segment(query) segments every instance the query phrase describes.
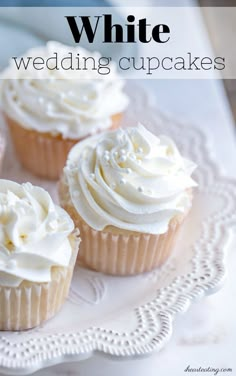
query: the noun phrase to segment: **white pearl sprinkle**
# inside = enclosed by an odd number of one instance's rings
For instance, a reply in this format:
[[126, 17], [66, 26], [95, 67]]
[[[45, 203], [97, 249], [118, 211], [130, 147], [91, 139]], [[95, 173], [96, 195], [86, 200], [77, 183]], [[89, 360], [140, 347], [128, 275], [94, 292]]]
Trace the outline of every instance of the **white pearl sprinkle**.
[[115, 157], [118, 157], [119, 154], [117, 150], [114, 154]]
[[94, 180], [95, 179], [95, 175], [96, 174], [92, 173], [90, 174], [90, 178]]
[[120, 151], [120, 155], [125, 155], [126, 153], [125, 149], [121, 149]]
[[141, 186], [139, 186], [138, 189], [138, 191], [142, 193], [144, 190], [145, 189]]
[[139, 153], [143, 153], [143, 148], [142, 147], [138, 147], [137, 152]]
[[108, 154], [104, 154], [104, 160], [108, 162], [110, 160], [110, 156]]
[[134, 160], [136, 159], [136, 155], [132, 153], [131, 155], [130, 153], [130, 157], [133, 161]]
[[123, 178], [121, 178], [119, 182], [121, 184], [119, 185], [123, 185], [126, 184], [126, 180]]
[[57, 220], [52, 220], [51, 223], [50, 221], [48, 225], [50, 229], [51, 228], [53, 230], [55, 230], [57, 227], [57, 223], [58, 225]]
[[127, 168], [126, 171], [127, 174], [131, 174], [132, 172], [133, 171], [129, 168]]
[[120, 158], [120, 162], [125, 162], [127, 159], [128, 158], [124, 155], [123, 154]]

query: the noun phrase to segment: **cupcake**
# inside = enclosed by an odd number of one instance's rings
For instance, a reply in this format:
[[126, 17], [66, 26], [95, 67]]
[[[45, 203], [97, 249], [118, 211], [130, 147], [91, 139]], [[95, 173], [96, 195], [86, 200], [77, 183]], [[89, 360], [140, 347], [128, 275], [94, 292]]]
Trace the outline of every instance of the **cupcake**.
[[[124, 82], [119, 78], [116, 72], [116, 67], [113, 62], [111, 73], [105, 78], [89, 65], [87, 70], [71, 70], [68, 58], [72, 53], [75, 58], [92, 58], [97, 62], [101, 56], [97, 53], [91, 53], [79, 47], [70, 47], [54, 42], [49, 42], [46, 46], [38, 47], [27, 52], [24, 58], [31, 57], [41, 57], [47, 63], [42, 70], [35, 70], [29, 65], [28, 69], [21, 69], [17, 71], [13, 63], [2, 73], [1, 104], [3, 113], [8, 124], [17, 155], [21, 164], [35, 175], [49, 179], [57, 179], [62, 171], [69, 151], [73, 145], [90, 135], [106, 130], [115, 128], [119, 125], [121, 117], [128, 103], [127, 97], [123, 91]], [[58, 67], [58, 63], [64, 60], [63, 69]]]
[[0, 174], [1, 172], [3, 159], [4, 155], [5, 147], [5, 142], [3, 136], [1, 135], [1, 131], [0, 133]]
[[63, 209], [55, 205], [49, 195], [44, 189], [33, 186], [29, 183], [21, 185], [7, 180], [0, 180], [0, 330], [22, 330], [34, 327], [54, 316], [61, 306], [67, 296], [71, 281], [74, 266], [78, 251], [79, 239], [78, 234], [74, 229], [73, 221]]
[[176, 146], [172, 140], [164, 136], [157, 137], [142, 126], [117, 130], [94, 136], [74, 146], [69, 155], [59, 187], [60, 202], [80, 229], [82, 241], [80, 252], [80, 260], [89, 268], [109, 274], [118, 275], [130, 275], [149, 271], [163, 264], [171, 253], [179, 230], [191, 207], [192, 199], [192, 191], [196, 184], [191, 178], [191, 174], [195, 168], [195, 164], [181, 156]]

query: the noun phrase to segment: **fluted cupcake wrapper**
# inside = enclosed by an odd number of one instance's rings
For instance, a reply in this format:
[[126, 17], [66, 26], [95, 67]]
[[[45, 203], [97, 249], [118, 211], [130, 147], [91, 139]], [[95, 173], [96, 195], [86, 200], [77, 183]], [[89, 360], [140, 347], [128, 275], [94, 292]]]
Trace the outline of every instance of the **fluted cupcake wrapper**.
[[75, 225], [80, 231], [82, 241], [80, 247], [78, 262], [82, 263], [89, 268], [108, 274], [115, 275], [133, 275], [149, 271], [163, 264], [167, 259], [171, 253], [178, 234], [178, 231], [187, 214], [180, 215], [173, 219], [170, 223], [168, 231], [164, 234], [159, 235], [125, 231], [117, 229], [109, 229], [101, 231], [97, 231], [91, 228], [79, 215], [73, 205], [70, 198], [68, 185], [63, 174], [58, 188], [61, 205], [69, 214], [74, 221]]
[[0, 330], [11, 330], [15, 331], [29, 329], [39, 325], [44, 321], [49, 319], [55, 315], [59, 310], [68, 294], [73, 273], [74, 267], [78, 252], [79, 244], [79, 239], [77, 234], [75, 234], [74, 247], [70, 261], [69, 266], [64, 268], [60, 267], [56, 267], [52, 272], [52, 278], [51, 282], [45, 283], [34, 283], [24, 281], [20, 286], [15, 288], [7, 287], [0, 287]]
[[[60, 136], [56, 136], [46, 133], [42, 133], [32, 130], [27, 129], [22, 126], [5, 114], [5, 118], [8, 125], [15, 150], [20, 162], [27, 170], [40, 177], [52, 180], [55, 180], [59, 178], [65, 165], [68, 154], [72, 147], [82, 139], [73, 140], [71, 139], [64, 139]], [[121, 118], [121, 114], [117, 114], [112, 117], [112, 129], [117, 127]]]
[[176, 221], [171, 224], [167, 233], [161, 235], [145, 234], [132, 234], [128, 235], [102, 231], [97, 231], [88, 226], [85, 222], [77, 222], [81, 233], [82, 241], [79, 258], [86, 266], [95, 270], [112, 275], [133, 275], [149, 271], [163, 264], [170, 255], [181, 223]]
[[[70, 198], [69, 189], [64, 175], [62, 175], [59, 184], [58, 189], [61, 206], [67, 211], [73, 220], [77, 228], [79, 228], [82, 241], [80, 247], [78, 262], [83, 264], [87, 267], [103, 273], [114, 275], [133, 275], [149, 271], [162, 265], [170, 255], [172, 251], [180, 228], [188, 212], [177, 216], [171, 221], [167, 232], [159, 235], [125, 231], [114, 228], [109, 228], [102, 231], [97, 231], [90, 227], [79, 215], [73, 205]], [[190, 190], [189, 194], [192, 195]]]

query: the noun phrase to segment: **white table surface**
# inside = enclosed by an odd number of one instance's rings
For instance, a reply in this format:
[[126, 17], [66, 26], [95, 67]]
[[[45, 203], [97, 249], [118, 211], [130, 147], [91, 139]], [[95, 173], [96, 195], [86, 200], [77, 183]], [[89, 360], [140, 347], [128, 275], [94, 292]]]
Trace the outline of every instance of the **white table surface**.
[[[236, 251], [232, 248], [228, 258], [229, 277], [221, 291], [194, 304], [186, 314], [177, 318], [173, 337], [167, 346], [159, 353], [145, 359], [133, 361], [113, 361], [97, 357], [78, 363], [73, 363], [55, 366], [38, 372], [34, 375], [41, 376], [70, 376], [76, 375], [87, 376], [104, 376], [108, 375], [119, 376], [133, 375], [164, 376], [181, 376], [185, 374], [184, 370], [189, 364], [192, 368], [209, 367], [220, 368], [224, 367], [233, 369], [232, 375], [236, 375], [235, 341], [236, 337], [235, 304], [234, 300], [236, 295]], [[227, 175], [235, 177], [236, 146], [235, 127], [222, 83], [216, 80], [191, 80], [180, 81], [176, 80], [158, 81], [139, 81], [148, 91], [152, 93], [153, 103], [162, 110], [171, 114], [176, 118], [186, 121], [206, 130], [209, 135], [209, 140], [216, 159]], [[205, 42], [201, 39], [200, 44]]]

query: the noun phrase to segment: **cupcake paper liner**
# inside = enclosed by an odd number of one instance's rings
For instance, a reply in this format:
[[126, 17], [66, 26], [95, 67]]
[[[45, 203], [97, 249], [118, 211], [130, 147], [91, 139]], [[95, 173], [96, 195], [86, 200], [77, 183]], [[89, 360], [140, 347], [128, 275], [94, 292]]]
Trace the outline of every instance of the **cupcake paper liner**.
[[107, 274], [116, 275], [133, 275], [149, 271], [163, 264], [171, 253], [173, 246], [179, 227], [179, 222], [172, 223], [167, 233], [162, 235], [144, 234], [131, 235], [115, 234], [111, 232], [99, 231], [94, 230], [84, 222], [77, 222], [80, 228], [83, 243], [81, 247], [79, 258], [87, 267]]
[[36, 283], [23, 281], [20, 286], [15, 288], [7, 287], [0, 287], [0, 330], [5, 330], [18, 331], [32, 328], [39, 325], [44, 321], [49, 319], [55, 315], [59, 310], [68, 294], [72, 277], [74, 267], [77, 256], [79, 245], [79, 238], [76, 232], [72, 237], [73, 244], [73, 248], [71, 259], [68, 267], [54, 267], [52, 270], [52, 278], [51, 282], [45, 283]]
[[[27, 129], [22, 126], [5, 114], [5, 118], [8, 125], [17, 156], [20, 162], [24, 167], [35, 175], [46, 179], [55, 180], [59, 178], [64, 166], [66, 162], [67, 156], [72, 147], [82, 139], [75, 140], [65, 139], [59, 136], [54, 136], [48, 133], [42, 133], [32, 130]], [[121, 118], [121, 114], [117, 114], [112, 117], [112, 125], [111, 129], [117, 128]]]
[[79, 254], [78, 261], [91, 269], [108, 274], [115, 275], [133, 275], [149, 271], [162, 265], [170, 255], [177, 238], [179, 228], [184, 220], [187, 213], [176, 217], [171, 221], [167, 232], [160, 235], [131, 232], [114, 228], [106, 229], [102, 231], [96, 231], [83, 221], [73, 206], [69, 196], [67, 185], [62, 177], [59, 186], [59, 195], [61, 204], [71, 217], [80, 231], [82, 241]]

